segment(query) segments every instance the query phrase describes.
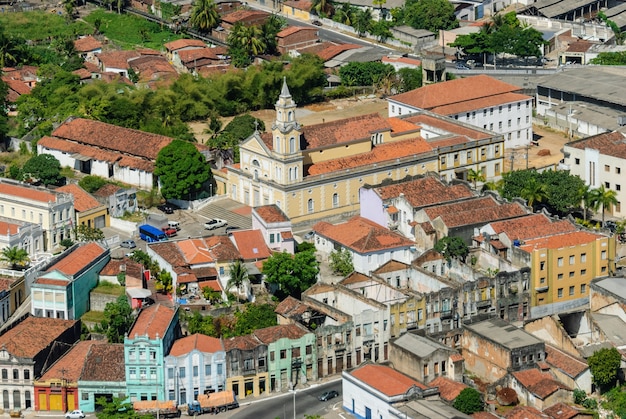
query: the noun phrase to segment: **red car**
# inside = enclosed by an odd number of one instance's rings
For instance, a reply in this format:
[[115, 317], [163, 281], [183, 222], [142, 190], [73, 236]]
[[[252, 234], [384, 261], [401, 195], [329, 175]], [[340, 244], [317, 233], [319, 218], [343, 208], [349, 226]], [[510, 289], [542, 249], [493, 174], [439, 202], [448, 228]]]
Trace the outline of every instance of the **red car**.
[[165, 227], [161, 229], [167, 236], [168, 237], [172, 237], [177, 235], [177, 231], [175, 228]]

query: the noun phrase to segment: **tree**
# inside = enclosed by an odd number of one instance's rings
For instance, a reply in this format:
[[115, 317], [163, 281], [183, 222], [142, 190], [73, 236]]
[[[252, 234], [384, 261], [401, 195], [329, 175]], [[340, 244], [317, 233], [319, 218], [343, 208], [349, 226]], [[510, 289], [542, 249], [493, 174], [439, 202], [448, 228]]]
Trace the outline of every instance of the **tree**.
[[591, 371], [593, 380], [601, 389], [606, 389], [614, 384], [618, 377], [618, 372], [621, 362], [621, 355], [617, 349], [612, 347], [613, 348], [602, 348], [589, 357], [587, 361]]
[[266, 53], [271, 54], [277, 54], [277, 40], [276, 36], [286, 25], [286, 21], [284, 18], [274, 14], [272, 14], [265, 22], [261, 27], [262, 32], [263, 42], [265, 46]]
[[361, 38], [365, 33], [370, 31], [372, 27], [373, 22], [371, 9], [367, 8], [358, 10], [355, 17], [353, 26], [357, 33]]
[[369, 32], [377, 38], [379, 42], [386, 42], [386, 40], [393, 37], [392, 33], [390, 29], [391, 25], [391, 22], [384, 20], [377, 20], [379, 21], [372, 22], [370, 26]]
[[314, 11], [318, 16], [322, 17], [333, 16], [334, 9], [330, 2], [326, 0], [313, 0], [311, 6], [311, 11]]
[[406, 92], [422, 87], [423, 81], [423, 75], [422, 68], [421, 65], [418, 69], [408, 68], [400, 68], [397, 72], [399, 79], [399, 92]]
[[336, 10], [333, 19], [335, 21], [345, 25], [351, 26], [354, 24], [355, 18], [357, 12], [357, 8], [353, 6], [349, 3], [342, 3], [339, 9]]
[[592, 208], [597, 211], [600, 208], [602, 215], [602, 224], [604, 227], [605, 215], [605, 211], [613, 206], [618, 204], [617, 195], [616, 191], [609, 189], [605, 188], [605, 186], [601, 184], [600, 188], [597, 188], [590, 191], [591, 197]]
[[42, 182], [45, 185], [55, 185], [59, 184], [62, 178], [60, 174], [61, 168], [59, 161], [54, 156], [47, 154], [40, 154], [29, 159], [25, 164], [22, 170], [25, 177], [32, 178]]
[[607, 18], [606, 14], [602, 11], [598, 11], [597, 17], [607, 25], [614, 33], [615, 39], [617, 45], [623, 45], [626, 35], [621, 30], [620, 26], [613, 21]]
[[439, 240], [435, 243], [434, 250], [441, 254], [449, 263], [453, 258], [463, 259], [469, 254], [469, 250], [467, 245], [463, 241], [460, 237], [454, 237], [446, 236]]
[[375, 82], [390, 74], [394, 74], [395, 70], [391, 65], [378, 62], [350, 62], [347, 65], [340, 67], [339, 74], [342, 84], [348, 86], [373, 86]]
[[109, 343], [124, 343], [124, 335], [129, 332], [134, 320], [131, 314], [132, 310], [128, 302], [126, 295], [122, 295], [117, 298], [116, 302], [110, 302], [106, 304], [103, 314], [103, 319], [100, 323], [99, 327], [96, 327], [96, 331], [106, 335]]
[[245, 305], [245, 310], [241, 311], [235, 313], [236, 323], [231, 336], [242, 336], [251, 333], [255, 330], [267, 327], [275, 326], [277, 322], [275, 310], [276, 306], [273, 304], [262, 304], [250, 303]]
[[106, 184], [106, 180], [98, 176], [92, 175], [88, 175], [79, 180], [78, 185], [82, 188], [89, 193], [93, 193], [95, 192]]
[[191, 26], [202, 32], [208, 32], [217, 26], [219, 22], [219, 14], [216, 5], [213, 0], [195, 0], [190, 19]]
[[248, 114], [236, 116], [219, 134], [207, 141], [207, 145], [212, 149], [217, 151], [224, 163], [231, 161], [235, 163], [239, 163], [239, 144], [244, 140], [248, 138], [257, 130], [262, 132], [266, 129], [263, 121]]
[[105, 239], [104, 233], [99, 228], [91, 227], [85, 224], [81, 224], [73, 229], [75, 239], [79, 242], [100, 241]]
[[229, 268], [229, 274], [230, 278], [227, 284], [227, 290], [231, 290], [234, 286], [239, 294], [241, 292], [241, 288], [248, 279], [248, 272], [246, 267], [241, 260], [237, 260], [231, 264]]
[[296, 298], [300, 298], [301, 293], [316, 282], [319, 271], [319, 264], [313, 251], [306, 251], [297, 253], [293, 256], [285, 252], [279, 252], [275, 253], [264, 262], [262, 270], [265, 277], [266, 282], [277, 285], [282, 293], [286, 295], [290, 295]]
[[519, 196], [527, 201], [528, 206], [533, 207], [536, 203], [540, 203], [547, 199], [548, 196], [546, 184], [540, 182], [537, 178], [532, 178], [522, 189]]
[[13, 269], [23, 269], [29, 265], [30, 259], [28, 252], [24, 249], [16, 246], [14, 247], [7, 247], [3, 248], [0, 254], [0, 261], [10, 264]]
[[347, 249], [343, 248], [338, 251], [332, 251], [330, 255], [330, 267], [335, 274], [340, 274], [346, 276], [353, 272], [354, 270], [351, 253]]
[[263, 32], [259, 26], [253, 25], [247, 26], [237, 21], [228, 37], [228, 43], [230, 48], [249, 57], [259, 55], [265, 52], [267, 47], [264, 41]]
[[160, 151], [157, 157], [154, 174], [160, 178], [162, 196], [167, 199], [188, 199], [202, 190], [204, 184], [211, 179], [211, 171], [206, 159], [193, 144], [179, 140], [174, 140]]
[[109, 402], [105, 396], [97, 398], [96, 405], [100, 407], [100, 408], [96, 414], [97, 419], [140, 419], [141, 417], [133, 408], [132, 403], [123, 398], [114, 397]]
[[155, 287], [156, 291], [160, 292], [164, 294], [170, 294], [173, 290], [173, 279], [171, 273], [163, 269], [160, 271], [158, 271], [155, 280], [156, 282]]
[[481, 393], [472, 387], [468, 387], [463, 389], [455, 399], [453, 403], [453, 407], [458, 410], [465, 414], [470, 415], [476, 412], [484, 411], [484, 404]]
[[469, 169], [467, 176], [468, 181], [473, 183], [474, 187], [475, 191], [477, 187], [477, 182], [485, 182], [486, 178], [486, 177], [481, 170]]
[[602, 52], [598, 54], [598, 56], [590, 60], [590, 64], [599, 65], [626, 65], [626, 51], [620, 51], [618, 52]]
[[454, 6], [446, 0], [409, 0], [405, 3], [404, 10], [404, 22], [415, 29], [425, 29], [437, 33], [441, 30], [447, 30], [456, 28], [460, 25], [454, 14]]
[[219, 337], [216, 333], [214, 318], [210, 316], [204, 316], [198, 312], [194, 312], [187, 320], [187, 330], [189, 334], [194, 334], [198, 333], [203, 334], [208, 336]]
[[4, 140], [9, 130], [9, 120], [7, 111], [8, 107], [7, 99], [8, 97], [8, 85], [4, 80], [0, 79], [0, 140]]

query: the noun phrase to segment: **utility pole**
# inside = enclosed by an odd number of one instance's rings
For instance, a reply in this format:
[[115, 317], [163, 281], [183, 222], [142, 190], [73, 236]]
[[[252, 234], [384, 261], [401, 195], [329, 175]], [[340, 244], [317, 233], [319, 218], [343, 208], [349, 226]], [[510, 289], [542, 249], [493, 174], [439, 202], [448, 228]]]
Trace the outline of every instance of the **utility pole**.
[[511, 151], [510, 160], [511, 160], [510, 167], [510, 171], [513, 171], [514, 169], [514, 165], [515, 155], [514, 151]]

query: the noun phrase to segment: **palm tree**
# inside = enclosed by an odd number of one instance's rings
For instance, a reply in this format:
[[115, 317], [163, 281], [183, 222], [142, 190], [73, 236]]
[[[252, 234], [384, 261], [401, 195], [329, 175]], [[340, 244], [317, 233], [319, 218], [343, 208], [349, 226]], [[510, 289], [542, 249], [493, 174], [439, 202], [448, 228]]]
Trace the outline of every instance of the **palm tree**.
[[587, 211], [593, 207], [593, 201], [592, 203], [593, 195], [589, 185], [583, 185], [579, 192], [581, 197], [581, 201], [583, 208], [583, 218], [586, 223], [587, 217]]
[[213, 0], [195, 0], [191, 15], [190, 22], [193, 27], [203, 32], [209, 31], [217, 26], [219, 22], [219, 16], [216, 5]]
[[504, 184], [504, 181], [505, 180], [501, 179], [497, 181], [489, 181], [484, 183], [482, 189], [483, 193], [485, 191], [495, 191], [502, 195], [502, 188]]
[[601, 209], [602, 213], [602, 225], [604, 226], [605, 217], [605, 213], [606, 209], [618, 204], [617, 195], [616, 191], [609, 189], [605, 188], [602, 184], [599, 188], [591, 190], [591, 201], [593, 209], [596, 210]]
[[313, 0], [311, 6], [311, 10], [316, 12], [317, 15], [322, 17], [326, 17], [327, 16], [332, 15], [333, 7], [327, 0]]
[[3, 249], [0, 253], [0, 261], [2, 261], [10, 264], [12, 268], [23, 268], [27, 266], [30, 261], [30, 258], [27, 251], [25, 249], [16, 247], [7, 247]]
[[230, 278], [227, 284], [227, 289], [232, 289], [230, 288], [236, 287], [239, 295], [241, 288], [246, 280], [248, 279], [248, 272], [246, 266], [239, 260], [237, 260], [231, 264], [229, 268], [229, 272]]
[[239, 47], [249, 55], [259, 55], [263, 53], [266, 47], [263, 41], [263, 33], [261, 27], [254, 25], [246, 26], [238, 22], [233, 28], [229, 36], [228, 41], [229, 45]]
[[475, 191], [477, 187], [477, 182], [485, 182], [486, 178], [484, 174], [481, 170], [469, 169], [467, 176], [468, 181], [473, 183], [474, 187]]
[[547, 189], [546, 185], [532, 178], [524, 188], [520, 192], [521, 197], [527, 201], [528, 206], [533, 207], [535, 203], [539, 203], [547, 198]]
[[335, 13], [333, 20], [346, 25], [351, 26], [353, 25], [355, 14], [355, 8], [349, 3], [343, 3], [339, 9]]
[[371, 29], [373, 19], [372, 18], [372, 14], [371, 9], [363, 9], [359, 10], [356, 14], [355, 21], [353, 26], [357, 32], [360, 38], [367, 32]]

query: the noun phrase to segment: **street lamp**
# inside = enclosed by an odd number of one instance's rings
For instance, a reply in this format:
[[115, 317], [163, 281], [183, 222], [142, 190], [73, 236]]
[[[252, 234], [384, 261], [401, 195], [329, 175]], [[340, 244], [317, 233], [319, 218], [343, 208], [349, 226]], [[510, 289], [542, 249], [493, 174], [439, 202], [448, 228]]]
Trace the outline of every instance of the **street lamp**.
[[295, 385], [293, 382], [289, 382], [290, 393], [291, 391], [293, 395], [293, 419], [296, 419], [296, 392]]

